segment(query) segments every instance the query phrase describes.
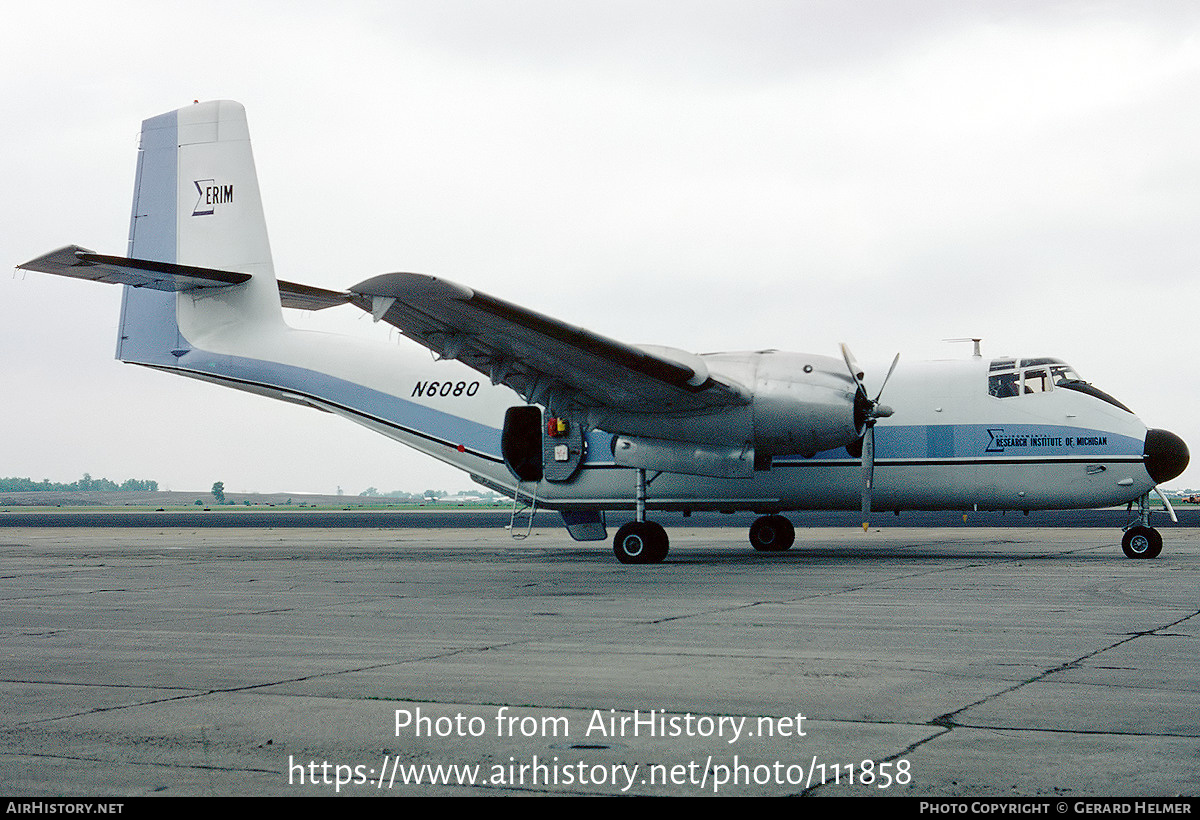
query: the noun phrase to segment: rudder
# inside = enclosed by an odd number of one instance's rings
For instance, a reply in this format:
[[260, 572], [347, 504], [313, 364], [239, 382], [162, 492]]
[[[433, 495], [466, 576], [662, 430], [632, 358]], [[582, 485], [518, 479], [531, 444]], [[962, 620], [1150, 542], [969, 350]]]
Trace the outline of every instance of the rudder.
[[199, 103], [145, 120], [141, 132], [128, 246], [128, 257], [252, 274], [249, 282], [200, 294], [164, 292], [124, 286], [117, 354], [120, 360], [162, 366], [178, 366], [179, 359], [194, 346], [207, 346], [213, 339], [282, 324], [282, 315], [244, 108], [232, 100]]

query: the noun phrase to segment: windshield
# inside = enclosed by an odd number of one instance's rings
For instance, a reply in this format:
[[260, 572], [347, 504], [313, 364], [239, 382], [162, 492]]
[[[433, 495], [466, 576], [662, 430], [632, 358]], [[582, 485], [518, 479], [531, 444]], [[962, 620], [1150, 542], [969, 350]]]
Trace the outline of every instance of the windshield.
[[1127, 412], [1132, 412], [1120, 402], [1081, 379], [1071, 366], [1060, 360], [1051, 358], [1030, 358], [1026, 359], [999, 359], [991, 361], [989, 369], [988, 393], [995, 398], [1004, 399], [1047, 393], [1057, 389], [1067, 389], [1091, 395]]

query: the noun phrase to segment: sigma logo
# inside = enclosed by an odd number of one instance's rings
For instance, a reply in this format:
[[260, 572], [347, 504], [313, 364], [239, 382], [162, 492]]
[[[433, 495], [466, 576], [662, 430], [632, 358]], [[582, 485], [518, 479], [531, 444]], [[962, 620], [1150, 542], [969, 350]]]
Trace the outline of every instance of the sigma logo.
[[199, 196], [191, 216], [213, 215], [217, 206], [233, 203], [234, 197], [234, 184], [217, 184], [214, 179], [206, 179], [193, 181]]

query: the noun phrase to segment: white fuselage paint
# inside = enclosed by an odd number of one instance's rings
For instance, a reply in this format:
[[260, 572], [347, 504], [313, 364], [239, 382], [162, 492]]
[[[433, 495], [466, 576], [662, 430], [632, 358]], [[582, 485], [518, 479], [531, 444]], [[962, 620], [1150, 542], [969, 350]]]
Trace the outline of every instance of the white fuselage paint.
[[[1132, 501], [1154, 489], [1140, 454], [1147, 428], [1137, 417], [1092, 396], [1065, 389], [1001, 399], [987, 395], [988, 360], [977, 359], [900, 364], [887, 387], [886, 401], [896, 412], [876, 427], [875, 510], [1097, 508]], [[487, 485], [513, 495], [518, 483], [500, 457], [500, 434], [506, 408], [526, 403], [513, 391], [454, 361], [432, 361], [428, 353], [405, 339], [393, 344], [296, 329], [277, 323], [205, 325], [205, 332], [189, 325], [193, 296], [180, 294], [180, 331], [198, 349], [243, 363], [236, 374], [219, 365], [192, 370], [189, 362], [200, 350], [181, 358], [179, 372], [267, 395], [302, 402], [345, 417], [472, 474]], [[663, 473], [652, 482], [650, 508], [778, 511], [809, 509], [855, 509], [860, 505], [861, 469], [859, 460], [842, 449], [813, 455], [776, 458], [770, 468], [739, 479]], [[633, 508], [636, 471], [615, 465], [604, 432], [593, 430], [582, 467], [569, 482], [541, 482], [536, 491], [539, 504], [552, 508]], [[707, 356], [709, 371], [719, 376], [727, 360], [745, 368], [736, 355]]]
[[[121, 359], [331, 411], [471, 473], [478, 481], [511, 494], [531, 495], [532, 487], [520, 487], [501, 457], [501, 431], [506, 408], [525, 403], [515, 392], [456, 362], [431, 362], [428, 352], [407, 339], [395, 344], [295, 329], [284, 322], [243, 106], [231, 101], [210, 101], [151, 118], [143, 123], [128, 257], [251, 275], [244, 284], [171, 293], [125, 286], [118, 354]], [[874, 509], [1027, 509], [1107, 506], [1141, 498], [1154, 487], [1142, 456], [1147, 429], [1136, 417], [1094, 396], [1052, 387], [1039, 395], [989, 396], [989, 362], [976, 360], [900, 364], [883, 399], [896, 411], [875, 428]], [[645, 438], [666, 453], [670, 442], [706, 443], [712, 460], [721, 461], [717, 446], [748, 453], [753, 446], [759, 468], [774, 454], [769, 469], [729, 471], [738, 477], [705, 477], [673, 472], [650, 476], [649, 507], [770, 511], [857, 508], [862, 500], [862, 465], [842, 447], [858, 435], [852, 410], [855, 384], [833, 356], [805, 357], [774, 351], [704, 355], [657, 347], [652, 352], [693, 370], [691, 386], [701, 390], [705, 375], [737, 384], [736, 395], [753, 394], [753, 401], [689, 415], [621, 410], [594, 412], [582, 465], [566, 481], [542, 481], [535, 491], [540, 505], [564, 509], [632, 508], [637, 471], [614, 463], [607, 429]], [[872, 379], [880, 380], [886, 369], [866, 369]]]

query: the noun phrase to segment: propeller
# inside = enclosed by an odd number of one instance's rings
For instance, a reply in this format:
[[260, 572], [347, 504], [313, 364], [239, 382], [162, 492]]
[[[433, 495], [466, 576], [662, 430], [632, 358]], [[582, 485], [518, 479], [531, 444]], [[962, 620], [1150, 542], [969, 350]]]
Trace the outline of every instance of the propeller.
[[863, 434], [861, 458], [862, 466], [862, 480], [861, 491], [863, 522], [864, 531], [868, 530], [873, 491], [874, 451], [874, 428], [878, 419], [892, 416], [895, 411], [891, 407], [880, 403], [880, 398], [898, 363], [900, 355], [897, 353], [874, 400], [870, 399], [863, 381], [864, 372], [860, 368], [846, 344], [842, 342], [841, 350], [848, 369], [857, 386], [854, 405], [856, 422], [861, 424]]

